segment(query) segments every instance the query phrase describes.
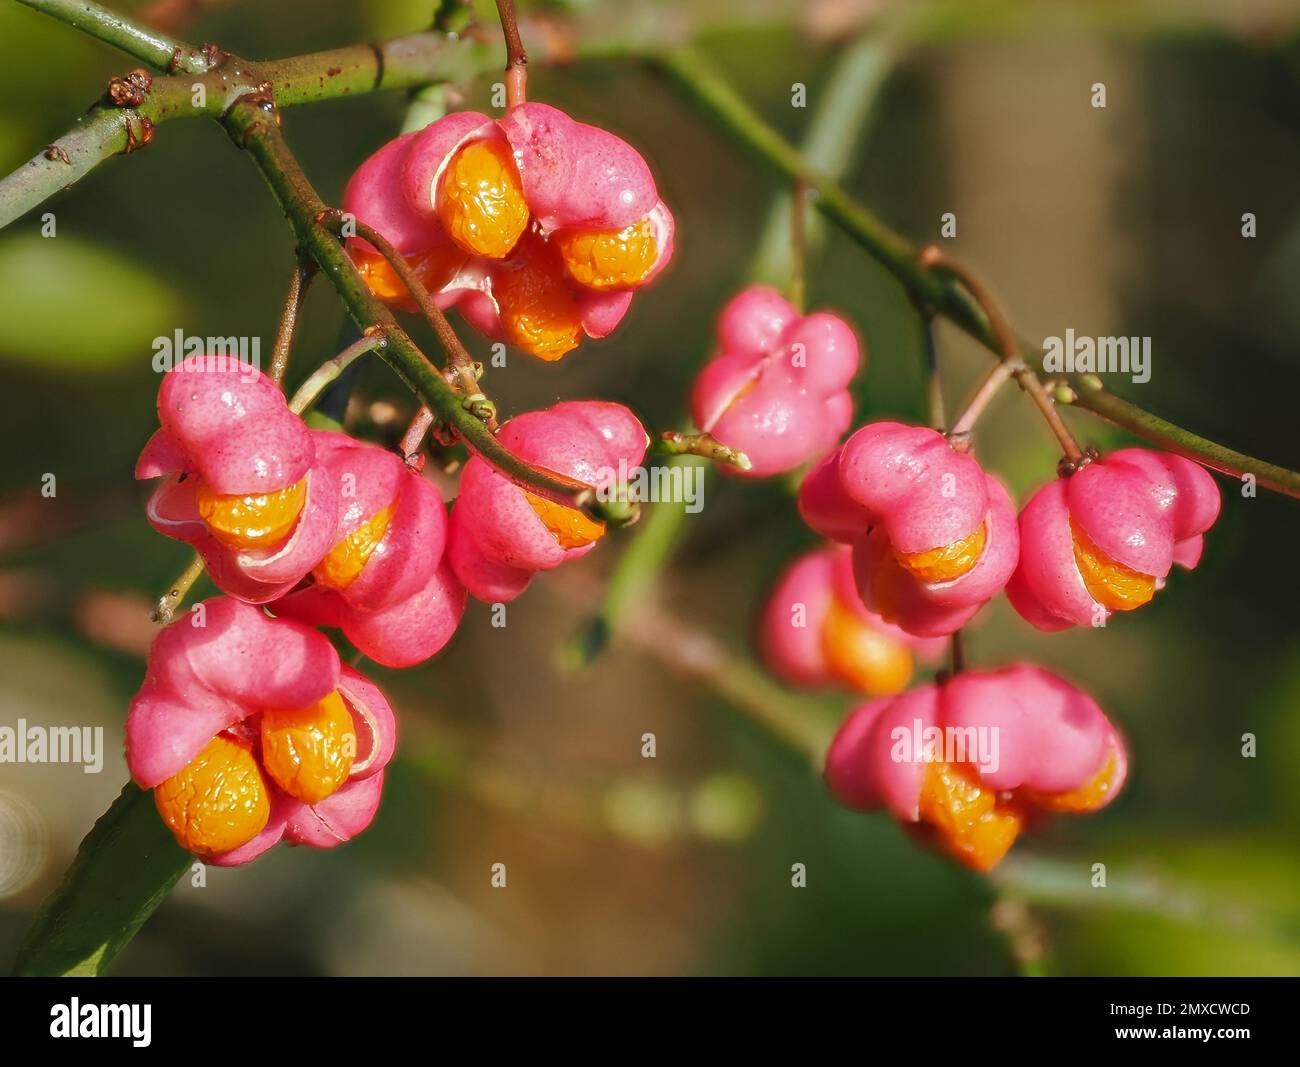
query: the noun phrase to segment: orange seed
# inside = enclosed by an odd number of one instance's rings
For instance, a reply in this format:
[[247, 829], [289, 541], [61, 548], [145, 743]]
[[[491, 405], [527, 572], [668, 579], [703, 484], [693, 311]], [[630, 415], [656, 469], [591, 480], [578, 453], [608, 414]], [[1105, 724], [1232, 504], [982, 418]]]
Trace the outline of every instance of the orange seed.
[[1078, 526], [1071, 522], [1075, 561], [1088, 591], [1095, 601], [1111, 611], [1130, 611], [1142, 606], [1151, 600], [1155, 592], [1155, 578], [1132, 569], [1110, 558], [1097, 547]]
[[374, 552], [386, 536], [396, 505], [390, 503], [334, 545], [313, 571], [314, 576], [320, 584], [337, 591], [347, 588], [359, 575]]
[[1027, 798], [1038, 806], [1050, 811], [1078, 813], [1092, 812], [1101, 806], [1114, 786], [1118, 768], [1117, 759], [1112, 752], [1102, 768], [1092, 780], [1077, 789], [1057, 794], [1026, 793]]
[[905, 688], [913, 673], [913, 657], [909, 648], [900, 641], [865, 622], [837, 600], [833, 599], [821, 630], [821, 646], [832, 674], [840, 681], [855, 690], [873, 696], [897, 694]]
[[984, 550], [987, 536], [986, 524], [982, 522], [970, 535], [949, 545], [916, 553], [896, 553], [899, 563], [923, 583], [935, 583], [953, 580], [968, 572], [978, 561]]
[[314, 804], [333, 794], [348, 778], [356, 754], [356, 740], [353, 719], [339, 694], [334, 692], [307, 708], [287, 710], [271, 709], [263, 712], [261, 730], [263, 764], [267, 772], [284, 791], [305, 803]]
[[437, 204], [438, 214], [452, 240], [470, 254], [499, 259], [510, 253], [528, 225], [529, 210], [524, 198], [522, 183], [509, 147], [499, 140], [472, 141], [457, 151], [445, 168]]
[[582, 547], [599, 539], [605, 533], [605, 525], [590, 518], [581, 511], [551, 501], [524, 490], [525, 495], [530, 505], [561, 547], [567, 549]]
[[563, 265], [552, 249], [539, 241], [516, 265], [497, 271], [493, 281], [493, 295], [499, 310], [503, 333], [508, 342], [545, 361], [554, 361], [578, 346], [582, 333], [581, 317], [563, 272]]
[[220, 854], [239, 847], [254, 838], [267, 824], [270, 809], [267, 790], [249, 742], [224, 733], [213, 738], [186, 767], [156, 787], [154, 793], [155, 805], [164, 822], [184, 849], [200, 855]]
[[[389, 262], [376, 252], [352, 249], [350, 255], [371, 292], [383, 302], [411, 311], [417, 310], [417, 305], [403, 282]], [[467, 259], [465, 252], [456, 246], [449, 244], [405, 257], [425, 287], [431, 294], [439, 292], [455, 275]]]
[[654, 268], [658, 252], [656, 239], [649, 219], [643, 219], [617, 231], [576, 230], [562, 231], [555, 235], [555, 240], [570, 274], [580, 284], [599, 291], [626, 289], [641, 282]]
[[1017, 838], [1023, 823], [1023, 816], [1014, 802], [1002, 802], [996, 793], [982, 786], [963, 765], [935, 761], [927, 766], [920, 796], [920, 816], [934, 834], [942, 848], [967, 867], [983, 872], [990, 870], [1001, 860]]
[[274, 546], [285, 540], [291, 531], [305, 503], [307, 486], [305, 478], [285, 488], [264, 494], [216, 494], [206, 484], [198, 487], [196, 497], [199, 514], [215, 538], [230, 548], [260, 548]]

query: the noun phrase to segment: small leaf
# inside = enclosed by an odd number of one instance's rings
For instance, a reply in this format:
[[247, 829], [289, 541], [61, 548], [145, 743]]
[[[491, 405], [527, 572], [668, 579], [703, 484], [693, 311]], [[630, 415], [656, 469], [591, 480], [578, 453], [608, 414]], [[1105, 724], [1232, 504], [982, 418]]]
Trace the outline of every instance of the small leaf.
[[62, 883], [43, 905], [18, 952], [15, 974], [29, 976], [100, 976], [164, 899], [194, 859], [179, 847], [158, 816], [151, 793], [130, 783], [86, 836]]
[[0, 355], [46, 366], [90, 368], [115, 366], [135, 358], [146, 364], [151, 357], [151, 340], [158, 336], [171, 336], [180, 318], [181, 300], [164, 280], [134, 260], [56, 229], [56, 237], [43, 237], [35, 231], [0, 239]]

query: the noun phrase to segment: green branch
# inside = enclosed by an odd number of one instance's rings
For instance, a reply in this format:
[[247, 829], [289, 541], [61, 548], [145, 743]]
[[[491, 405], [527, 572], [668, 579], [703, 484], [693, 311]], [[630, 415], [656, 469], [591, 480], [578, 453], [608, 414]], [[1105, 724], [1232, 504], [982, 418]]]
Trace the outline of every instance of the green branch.
[[219, 65], [203, 74], [154, 77], [138, 106], [119, 107], [101, 100], [69, 132], [0, 181], [0, 229], [76, 182], [108, 158], [146, 146], [158, 125], [176, 118], [205, 117], [218, 120], [239, 99], [255, 93], [269, 96], [277, 106], [293, 106], [386, 89], [409, 89], [437, 81], [468, 81], [496, 63], [485, 43], [466, 38], [454, 40], [429, 32], [400, 37], [380, 45], [363, 44], [263, 63], [251, 63], [225, 55]]
[[1157, 416], [1106, 390], [1095, 375], [1070, 375], [1068, 387], [1057, 387], [1056, 400], [1091, 412], [1171, 451], [1199, 462], [1226, 475], [1239, 478], [1247, 474], [1254, 476], [1258, 485], [1289, 496], [1300, 498], [1300, 473], [1255, 458], [1193, 433]]
[[211, 50], [198, 49], [150, 29], [86, 0], [18, 0], [24, 4], [111, 45], [160, 70], [204, 74], [212, 65], [213, 54]]
[[[768, 124], [706, 61], [690, 49], [681, 49], [651, 59], [654, 64], [691, 100], [757, 158], [787, 179], [804, 183], [813, 193], [812, 201], [818, 210], [886, 268], [919, 306], [941, 314], [996, 354], [1001, 355], [995, 331], [969, 292], [946, 274], [922, 266], [921, 250], [885, 224]], [[1300, 499], [1300, 473], [1251, 457], [1194, 434], [1106, 391], [1097, 376], [1073, 374], [1056, 377], [1073, 391], [1072, 402], [1145, 439], [1232, 476], [1254, 475], [1259, 485]], [[1042, 350], [1020, 341], [1020, 355], [1032, 366], [1042, 368]]]
[[300, 247], [316, 261], [343, 301], [356, 325], [366, 334], [381, 334], [386, 342], [377, 352], [442, 423], [458, 432], [470, 449], [519, 486], [557, 503], [583, 511], [600, 520], [620, 525], [630, 519], [623, 504], [599, 500], [594, 487], [567, 476], [531, 465], [504, 447], [401, 327], [391, 312], [372, 294], [347, 253], [326, 224], [333, 216], [310, 182], [284, 140], [272, 103], [255, 95], [233, 105], [224, 121], [236, 143], [245, 148], [256, 162], [287, 217]]

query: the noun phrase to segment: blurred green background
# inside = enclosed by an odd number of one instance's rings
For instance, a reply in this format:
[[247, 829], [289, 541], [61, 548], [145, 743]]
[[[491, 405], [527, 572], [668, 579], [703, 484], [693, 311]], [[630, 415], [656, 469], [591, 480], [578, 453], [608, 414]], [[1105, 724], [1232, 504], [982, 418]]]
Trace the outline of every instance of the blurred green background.
[[[403, 740], [376, 825], [338, 854], [280, 848], [250, 867], [183, 882], [117, 962], [116, 974], [590, 973], [1267, 974], [1300, 973], [1300, 629], [1296, 625], [1298, 504], [1223, 481], [1225, 507], [1199, 571], [1175, 576], [1154, 605], [1101, 631], [1039, 635], [998, 601], [970, 632], [967, 656], [983, 666], [1031, 656], [1087, 687], [1131, 738], [1129, 789], [1098, 818], [1057, 820], [1020, 844], [992, 880], [969, 874], [911, 844], [887, 818], [838, 811], [808, 767], [708, 688], [672, 673], [679, 636], [668, 626], [645, 648], [618, 644], [581, 675], [562, 670], [556, 651], [581, 624], [633, 530], [611, 537], [581, 563], [539, 579], [499, 628], [474, 604], [447, 653], [401, 674], [368, 666], [400, 710]], [[959, 233], [946, 247], [989, 279], [1024, 334], [1151, 335], [1151, 382], [1118, 389], [1166, 417], [1258, 456], [1300, 467], [1295, 431], [1300, 257], [1300, 4], [1110, 3], [627, 2], [596, 0], [548, 8], [691, 39], [774, 125], [801, 141], [837, 63], [866, 27], [886, 27], [885, 78], [867, 118], [851, 136], [846, 187], [918, 243], [937, 239], [941, 213], [956, 212]], [[155, 423], [151, 339], [174, 333], [260, 336], [268, 353], [294, 251], [285, 223], [248, 160], [210, 123], [169, 122], [146, 151], [113, 161], [52, 203], [58, 237], [41, 237], [39, 211], [0, 233], [0, 723], [104, 725], [110, 753], [100, 776], [72, 767], [0, 766], [0, 966], [6, 966], [32, 914], [127, 775], [117, 746], [128, 700], [142, 678], [147, 604], [186, 561], [185, 549], [148, 529], [131, 465]], [[692, 375], [709, 353], [714, 314], [747, 275], [778, 182], [634, 59], [534, 68], [529, 93], [614, 130], [644, 151], [679, 222], [674, 268], [636, 301], [620, 331], [553, 366], [515, 356], [487, 382], [504, 416], [579, 395], [625, 401], [655, 430], [677, 425]], [[678, 554], [652, 591], [658, 607], [745, 657], [754, 613], [784, 560], [812, 542], [783, 487], [714, 480]], [[0, 5], [0, 167], [6, 173], [58, 136], [130, 60], [8, 0]], [[286, 55], [419, 30], [431, 22], [430, 0], [122, 3], [185, 36], [256, 58]], [[898, 285], [843, 236], [832, 231], [810, 265], [809, 304], [842, 310], [865, 338], [871, 363], [856, 385], [861, 416], [923, 417], [919, 323]], [[351, 169], [400, 128], [406, 100], [388, 93], [287, 110], [283, 128], [324, 197], [337, 201]], [[1008, 390], [980, 424], [979, 456], [1022, 496], [1053, 473], [1054, 447], [1025, 402]], [[335, 349], [343, 312], [327, 285], [315, 286], [288, 378], [294, 385]], [[382, 366], [371, 366], [353, 390], [356, 425], [382, 433], [413, 406]], [[938, 335], [950, 404], [987, 370], [989, 355], [946, 327]], [[1082, 438], [1105, 448], [1126, 438], [1081, 413], [1072, 420]], [[462, 87], [465, 107], [488, 108], [488, 79]], [[490, 887], [495, 862], [509, 866], [508, 889]], [[657, 734], [658, 758], [640, 758], [644, 732]], [[792, 84], [807, 85], [809, 108], [791, 108]], [[791, 888], [791, 864], [807, 865], [807, 888]], [[1257, 215], [1258, 237], [1241, 237], [1242, 213]], [[1107, 86], [1106, 109], [1089, 106], [1095, 82]], [[1242, 734], [1258, 737], [1258, 756], [1242, 758]], [[1107, 865], [1107, 888], [1091, 887], [1094, 863]], [[38, 493], [47, 473], [58, 478], [54, 500]]]

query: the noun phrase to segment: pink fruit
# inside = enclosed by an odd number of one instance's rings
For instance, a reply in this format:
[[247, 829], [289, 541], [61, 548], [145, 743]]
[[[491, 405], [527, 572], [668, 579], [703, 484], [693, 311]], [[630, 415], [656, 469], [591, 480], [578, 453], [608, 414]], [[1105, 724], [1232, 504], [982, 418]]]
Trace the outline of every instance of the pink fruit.
[[226, 593], [255, 604], [273, 600], [302, 579], [329, 550], [338, 510], [336, 488], [318, 457], [312, 435], [298, 416], [290, 412], [278, 386], [255, 369], [223, 356], [192, 356], [163, 377], [157, 402], [161, 428], [150, 438], [136, 464], [137, 479], [165, 478], [147, 504], [147, 517], [157, 532], [192, 545], [201, 553], [211, 578]]
[[1194, 569], [1201, 555], [1204, 534], [1217, 518], [1221, 499], [1212, 477], [1200, 465], [1176, 455], [1128, 448], [1092, 462], [1069, 477], [1058, 479], [1037, 491], [1022, 510], [1019, 521], [1022, 547], [1020, 562], [1006, 592], [1020, 614], [1040, 630], [1059, 630], [1075, 625], [1103, 625], [1113, 611], [1131, 611], [1148, 602], [1164, 585], [1173, 563]]
[[[357, 170], [345, 191], [344, 208], [382, 234], [408, 260], [443, 308], [456, 304], [474, 328], [547, 360], [559, 359], [585, 336], [602, 337], [613, 330], [628, 308], [632, 292], [656, 277], [673, 255], [674, 222], [641, 155], [612, 133], [576, 121], [549, 105], [530, 103], [514, 107], [499, 121], [477, 113], [457, 112], [386, 144]], [[405, 287], [367, 242], [353, 238], [352, 255], [375, 293], [393, 304], [411, 306]]]
[[803, 687], [837, 685], [870, 695], [894, 694], [903, 690], [912, 676], [915, 654], [929, 659], [943, 653], [942, 639], [918, 639], [891, 625], [865, 607], [856, 591], [850, 548], [836, 544], [801, 555], [783, 572], [760, 617], [758, 636], [762, 657], [769, 670], [788, 684]]
[[691, 402], [693, 422], [720, 442], [745, 453], [753, 465], [745, 474], [762, 477], [789, 471], [829, 450], [850, 425], [853, 404], [847, 388], [859, 366], [858, 342], [851, 328], [840, 317], [821, 311], [803, 317], [771, 287], [759, 285], [744, 290], [725, 305], [718, 323], [719, 353], [705, 367], [695, 382]]
[[882, 808], [967, 866], [986, 872], [998, 863], [1026, 825], [1042, 812], [1094, 812], [1109, 803], [1123, 786], [1127, 773], [1127, 752], [1122, 738], [1094, 701], [1083, 692], [1036, 666], [1019, 665], [995, 671], [966, 671], [944, 682], [925, 685], [898, 697], [874, 699], [851, 714], [838, 731], [827, 757], [826, 779], [833, 796], [846, 807], [864, 811]]
[[800, 489], [799, 508], [806, 522], [823, 535], [853, 545], [854, 569], [860, 594], [866, 606], [912, 635], [930, 637], [948, 635], [968, 622], [1009, 580], [1019, 555], [1019, 535], [1013, 505], [1005, 489], [969, 455], [954, 450], [938, 431], [882, 421], [862, 428], [810, 472]]
[[314, 584], [277, 602], [275, 612], [317, 625], [339, 627], [367, 657], [388, 667], [410, 667], [439, 652], [456, 630], [465, 607], [466, 595], [445, 560], [446, 510], [437, 488], [393, 453], [337, 433], [315, 432], [317, 448], [338, 491], [340, 510], [331, 548], [313, 571]]
[[323, 849], [342, 844], [369, 825], [379, 804], [384, 768], [392, 756], [397, 735], [392, 710], [380, 690], [356, 671], [341, 665], [332, 644], [322, 635], [295, 621], [271, 618], [255, 606], [227, 597], [204, 601], [160, 632], [150, 651], [144, 684], [132, 701], [126, 727], [126, 758], [135, 784], [154, 791], [158, 810], [181, 844], [213, 864], [230, 866], [248, 862], [281, 840]]
[[[466, 463], [450, 521], [448, 555], [453, 571], [472, 596], [489, 603], [509, 601], [520, 594], [537, 571], [548, 570], [588, 553], [604, 532], [604, 526], [575, 509], [553, 503], [518, 486], [476, 456]], [[531, 463], [601, 488], [608, 487], [641, 463], [647, 444], [646, 432], [632, 413], [620, 404], [595, 401], [575, 401], [520, 415], [507, 422], [500, 431], [501, 444]]]

